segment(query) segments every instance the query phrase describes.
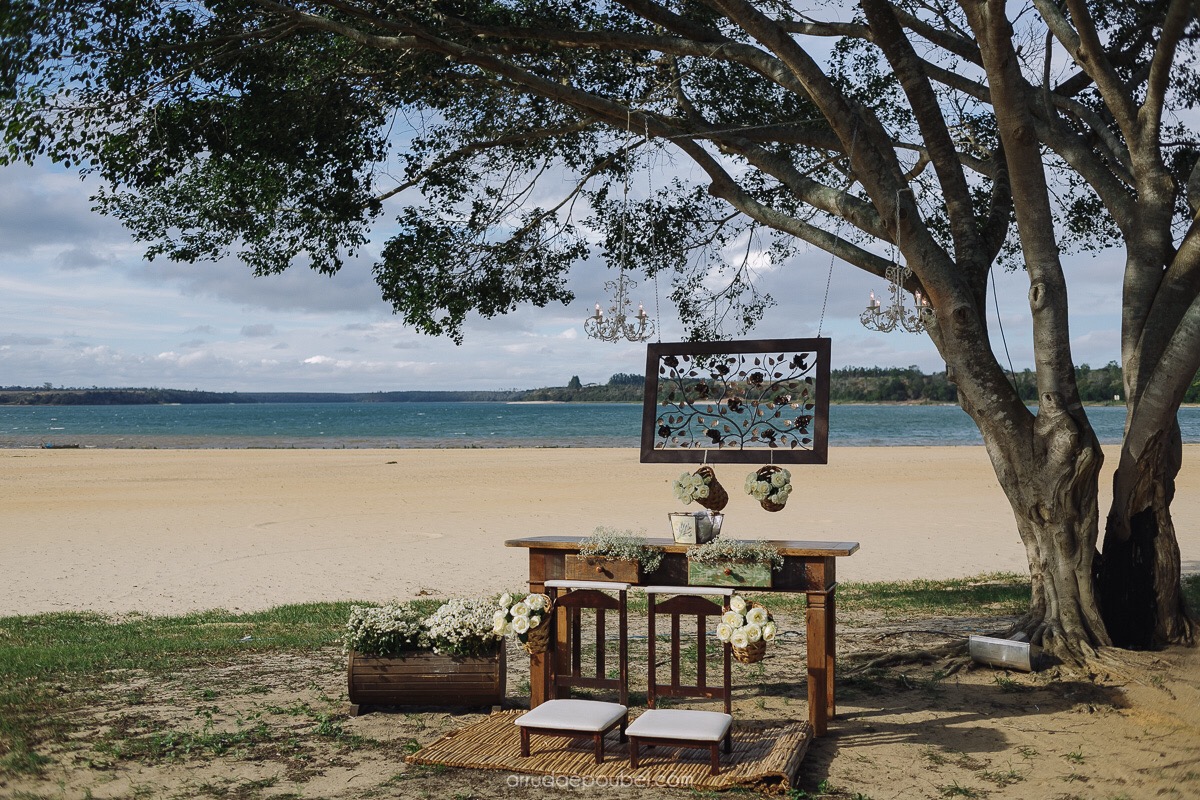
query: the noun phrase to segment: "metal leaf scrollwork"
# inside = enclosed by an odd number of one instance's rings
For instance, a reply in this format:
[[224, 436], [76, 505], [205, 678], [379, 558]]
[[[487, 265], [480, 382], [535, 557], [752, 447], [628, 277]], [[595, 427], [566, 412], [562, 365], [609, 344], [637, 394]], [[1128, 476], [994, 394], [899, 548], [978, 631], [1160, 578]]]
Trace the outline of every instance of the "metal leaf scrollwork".
[[[679, 348], [647, 359], [648, 392], [643, 434], [643, 460], [668, 460], [753, 461], [766, 459], [770, 450], [774, 461], [825, 463], [828, 403], [828, 340], [771, 340], [743, 345], [744, 351], [733, 351], [740, 343], [657, 345], [651, 349]], [[824, 343], [823, 348], [762, 350], [751, 345], [804, 344]]]

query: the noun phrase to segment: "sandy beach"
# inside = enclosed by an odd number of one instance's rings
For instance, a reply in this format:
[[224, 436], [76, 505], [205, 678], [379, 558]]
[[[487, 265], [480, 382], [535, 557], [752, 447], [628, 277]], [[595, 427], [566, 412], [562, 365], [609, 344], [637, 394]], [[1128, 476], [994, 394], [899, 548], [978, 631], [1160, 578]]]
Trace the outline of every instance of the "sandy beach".
[[[526, 579], [525, 550], [504, 547], [505, 540], [528, 535], [589, 534], [598, 524], [668, 536], [666, 513], [681, 508], [669, 489], [681, 466], [639, 464], [636, 449], [365, 450], [0, 450], [0, 544], [0, 615], [69, 610], [166, 614], [202, 609], [254, 610], [290, 602], [348, 599], [383, 601], [429, 593], [440, 596], [483, 593], [518, 586]], [[740, 490], [747, 465], [718, 465], [717, 473], [732, 495], [726, 514], [727, 537], [859, 541], [862, 550], [838, 563], [839, 579], [853, 581], [956, 577], [991, 571], [1026, 571], [1026, 561], [1008, 506], [982, 447], [833, 448], [828, 465], [795, 467], [799, 488], [785, 511], [769, 515]], [[1185, 571], [1200, 571], [1200, 445], [1187, 445], [1174, 508]], [[1109, 448], [1102, 488], [1109, 484], [1116, 448]]]

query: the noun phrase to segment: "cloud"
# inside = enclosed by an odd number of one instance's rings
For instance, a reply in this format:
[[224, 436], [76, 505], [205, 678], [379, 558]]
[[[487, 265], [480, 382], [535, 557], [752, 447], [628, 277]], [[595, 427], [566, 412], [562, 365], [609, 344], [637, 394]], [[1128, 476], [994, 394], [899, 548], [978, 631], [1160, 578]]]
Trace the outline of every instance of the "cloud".
[[51, 166], [10, 165], [0, 170], [0, 238], [8, 255], [25, 255], [38, 248], [70, 252], [78, 247], [87, 247], [98, 241], [125, 244], [130, 239], [119, 222], [102, 216], [92, 211], [89, 199], [90, 190], [73, 175]]
[[76, 246], [63, 251], [56, 256], [55, 262], [58, 267], [66, 271], [70, 271], [90, 269], [96, 269], [111, 264], [111, 258], [101, 256], [88, 247]]
[[258, 338], [271, 336], [275, 334], [276, 330], [274, 324], [256, 324], [246, 325], [241, 328], [241, 336], [249, 338]]
[[46, 337], [32, 336], [28, 336], [16, 334], [9, 334], [7, 335], [0, 335], [0, 345], [17, 346], [39, 346], [51, 344], [53, 340]]
[[185, 331], [185, 333], [189, 333], [211, 335], [216, 335], [216, 330], [213, 326], [205, 324], [207, 325], [199, 325]]
[[327, 365], [336, 363], [335, 359], [322, 355], [318, 355], [304, 359], [303, 363], [314, 365]]

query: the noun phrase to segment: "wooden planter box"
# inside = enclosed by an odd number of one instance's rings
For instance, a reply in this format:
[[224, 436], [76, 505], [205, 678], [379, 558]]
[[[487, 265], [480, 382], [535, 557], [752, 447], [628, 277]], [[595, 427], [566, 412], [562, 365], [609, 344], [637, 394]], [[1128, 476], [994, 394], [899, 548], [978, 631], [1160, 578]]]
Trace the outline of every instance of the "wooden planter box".
[[403, 657], [392, 658], [365, 656], [351, 651], [348, 660], [348, 691], [353, 713], [357, 714], [360, 706], [487, 706], [502, 704], [506, 691], [506, 664], [504, 647], [502, 643], [496, 654], [482, 657], [463, 657], [419, 651]]
[[768, 588], [772, 586], [772, 573], [771, 564], [752, 562], [702, 563], [688, 560], [688, 585], [705, 586], [730, 586]]
[[640, 578], [640, 563], [635, 560], [612, 559], [598, 556], [583, 556], [576, 554], [566, 554], [564, 564], [564, 578], [569, 580], [611, 581], [615, 582], [637, 584]]

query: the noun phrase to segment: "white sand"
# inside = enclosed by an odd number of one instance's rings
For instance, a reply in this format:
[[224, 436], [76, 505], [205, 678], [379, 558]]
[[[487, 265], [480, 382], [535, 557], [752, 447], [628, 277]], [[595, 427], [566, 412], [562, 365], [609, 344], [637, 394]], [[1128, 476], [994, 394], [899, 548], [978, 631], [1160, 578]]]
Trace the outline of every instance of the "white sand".
[[[665, 513], [680, 509], [669, 488], [682, 466], [640, 464], [635, 449], [510, 449], [494, 450], [0, 450], [0, 615], [60, 610], [166, 613], [212, 608], [253, 610], [283, 603], [342, 599], [383, 600], [411, 597], [423, 591], [441, 595], [485, 593], [521, 585], [526, 575], [526, 550], [504, 547], [504, 540], [528, 535], [589, 534], [597, 524], [644, 531], [651, 536], [669, 536]], [[749, 465], [717, 465], [718, 476], [731, 493], [724, 534], [735, 537], [859, 541], [862, 550], [837, 564], [840, 580], [881, 580], [965, 576], [987, 571], [1026, 571], [1026, 561], [1009, 508], [982, 447], [910, 447], [902, 448], [833, 448], [829, 465], [794, 467], [798, 488], [785, 511], [770, 515], [740, 491]], [[1188, 445], [1173, 510], [1186, 571], [1200, 571], [1200, 445]], [[1108, 464], [1101, 481], [1101, 518], [1116, 450], [1107, 448]]]

